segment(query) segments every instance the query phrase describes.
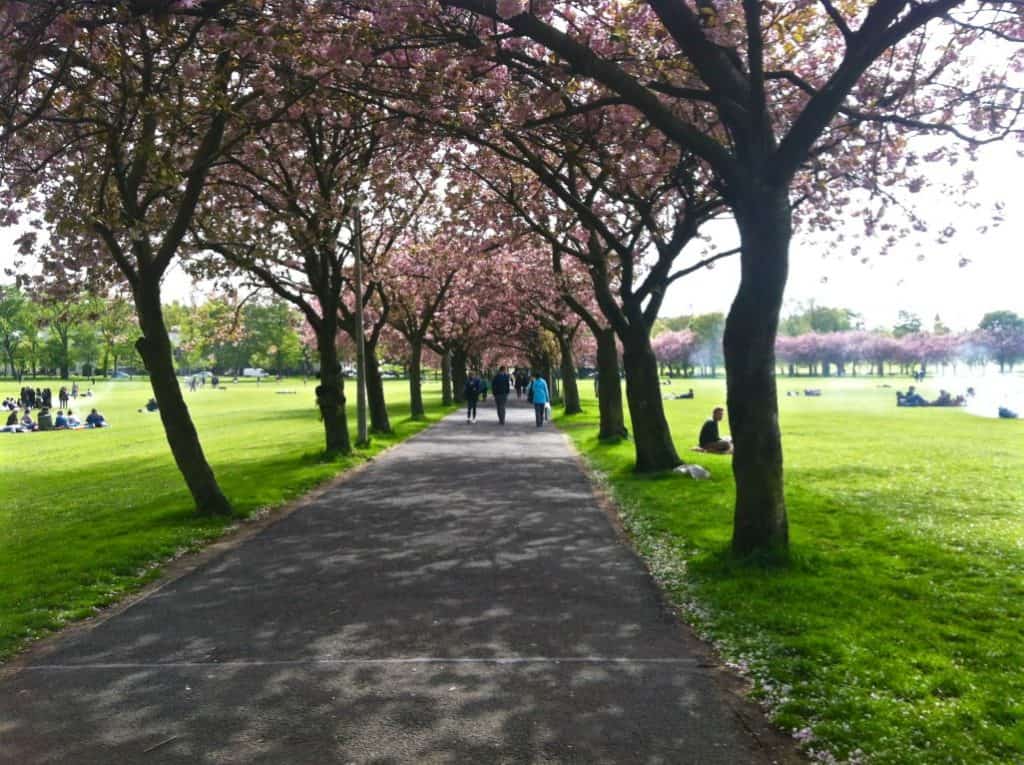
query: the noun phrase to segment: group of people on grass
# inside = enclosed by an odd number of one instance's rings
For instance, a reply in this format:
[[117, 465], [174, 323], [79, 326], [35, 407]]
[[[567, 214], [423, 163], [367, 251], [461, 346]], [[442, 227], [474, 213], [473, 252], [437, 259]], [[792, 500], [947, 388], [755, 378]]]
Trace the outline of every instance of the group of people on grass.
[[[204, 374], [189, 376], [188, 385], [188, 390], [191, 392], [195, 392], [200, 387], [205, 388], [207, 381], [207, 376]], [[215, 375], [210, 375], [210, 381], [211, 387], [215, 389], [219, 387], [220, 379]], [[237, 382], [237, 378], [235, 378], [233, 382]], [[259, 382], [259, 378], [257, 378], [257, 383]]]
[[0, 428], [0, 432], [13, 433], [107, 427], [107, 423], [103, 415], [93, 408], [83, 423], [70, 408], [66, 412], [61, 408], [54, 416], [49, 407], [44, 407], [39, 409], [36, 419], [32, 417], [32, 408], [26, 407], [19, 418], [18, 408], [10, 408], [4, 427]]
[[966, 405], [968, 397], [974, 397], [974, 388], [968, 388], [966, 395], [958, 395], [954, 398], [946, 389], [941, 389], [938, 398], [930, 402], [917, 392], [915, 386], [910, 385], [906, 393], [897, 390], [896, 394], [898, 407], [957, 407]]
[[467, 423], [475, 423], [477, 418], [477, 405], [479, 400], [485, 399], [489, 388], [494, 398], [499, 424], [504, 425], [506, 421], [508, 396], [514, 388], [518, 400], [525, 396], [534, 407], [537, 428], [542, 427], [545, 420], [550, 418], [550, 392], [546, 381], [537, 370], [532, 375], [532, 379], [527, 378], [524, 372], [517, 368], [514, 375], [510, 375], [506, 366], [502, 366], [489, 382], [476, 370], [470, 372], [465, 382], [464, 393], [467, 404]]

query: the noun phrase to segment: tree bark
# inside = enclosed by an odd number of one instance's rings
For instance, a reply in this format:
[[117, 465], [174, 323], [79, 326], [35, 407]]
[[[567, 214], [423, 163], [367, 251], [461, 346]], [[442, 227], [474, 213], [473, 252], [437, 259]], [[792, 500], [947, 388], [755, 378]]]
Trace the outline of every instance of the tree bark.
[[154, 284], [141, 283], [133, 292], [142, 336], [138, 339], [136, 346], [149, 374], [151, 385], [168, 443], [177, 466], [183, 477], [194, 500], [197, 512], [206, 515], [226, 515], [232, 512], [231, 505], [221, 490], [212, 469], [207, 461], [175, 374], [171, 343], [162, 315], [158, 281]]
[[625, 370], [627, 399], [629, 404], [635, 451], [637, 472], [652, 472], [671, 469], [682, 463], [676, 451], [664, 412], [657, 361], [651, 345], [647, 329], [636, 323], [628, 334], [621, 338], [623, 345], [623, 365]]
[[614, 331], [609, 327], [596, 334], [597, 346], [597, 371], [598, 399], [600, 418], [599, 441], [617, 441], [629, 436], [625, 426], [618, 354]]
[[766, 190], [743, 199], [736, 209], [742, 244], [740, 286], [727, 318], [724, 339], [727, 378], [729, 423], [734, 443], [733, 469], [736, 485], [736, 499], [732, 548], [738, 554], [785, 552], [788, 547], [788, 527], [783, 487], [783, 459], [774, 368], [774, 348], [788, 267], [788, 251], [791, 234], [791, 210], [785, 190]]
[[422, 419], [425, 415], [422, 394], [422, 342], [417, 339], [410, 339], [409, 379], [410, 399], [410, 415], [413, 420]]
[[445, 407], [453, 405], [454, 401], [452, 387], [452, 363], [450, 351], [445, 351], [441, 358], [442, 372], [442, 403]]
[[59, 333], [59, 338], [61, 342], [61, 358], [59, 366], [60, 380], [68, 380], [70, 376], [69, 372], [70, 368], [70, 356], [69, 339], [67, 333]]
[[458, 404], [465, 403], [465, 385], [467, 377], [467, 363], [468, 359], [466, 351], [460, 348], [456, 348], [451, 355], [451, 371], [454, 401]]
[[375, 344], [367, 342], [365, 346], [365, 379], [371, 432], [381, 434], [387, 434], [392, 432], [389, 419], [384, 391], [383, 380], [380, 373]]
[[572, 351], [572, 344], [569, 338], [559, 334], [558, 340], [561, 354], [561, 371], [563, 386], [563, 394], [564, 414], [569, 415], [577, 414], [582, 412], [576, 374], [575, 362]]
[[351, 452], [351, 442], [347, 424], [347, 416], [345, 408], [344, 383], [340, 368], [336, 346], [336, 340], [338, 325], [331, 312], [325, 311], [325, 315], [317, 334], [318, 353], [320, 362], [320, 384], [317, 395], [317, 404], [320, 410], [325, 432], [325, 451], [327, 455], [340, 454], [347, 454]]

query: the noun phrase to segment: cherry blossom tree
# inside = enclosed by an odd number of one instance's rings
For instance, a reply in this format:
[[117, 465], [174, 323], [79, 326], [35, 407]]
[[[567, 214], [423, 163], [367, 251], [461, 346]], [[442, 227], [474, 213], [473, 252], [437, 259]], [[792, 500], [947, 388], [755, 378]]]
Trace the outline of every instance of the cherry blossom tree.
[[697, 335], [691, 330], [686, 329], [677, 331], [664, 331], [655, 336], [652, 341], [652, 346], [659, 363], [670, 368], [678, 368], [684, 370], [692, 366], [691, 357], [697, 345]]
[[[243, 138], [233, 127], [235, 116], [259, 108], [269, 117], [288, 107], [263, 82], [263, 63], [286, 55], [290, 69], [300, 64], [297, 52], [282, 36], [288, 27], [283, 7], [271, 2], [256, 11], [238, 6], [198, 9], [190, 2], [181, 4], [182, 14], [150, 13], [169, 4], [144, 4], [137, 14], [131, 4], [54, 2], [6, 3], [0, 11], [0, 60], [6, 88], [0, 135], [0, 199], [7, 211], [5, 223], [13, 223], [19, 215], [39, 227], [42, 214], [52, 224], [44, 254], [52, 261], [48, 272], [55, 282], [74, 281], [86, 270], [91, 280], [128, 283], [142, 334], [136, 345], [147, 368], [171, 451], [200, 513], [228, 513], [231, 509], [207, 462], [174, 373], [171, 345], [161, 312], [161, 280], [178, 255], [212, 167], [227, 146]], [[23, 250], [31, 249], [33, 234], [22, 237]]]
[[[441, 0], [439, 14], [451, 24], [461, 21], [466, 56], [500, 62], [509, 55], [547, 64], [549, 71], [572, 74], [578, 96], [576, 112], [622, 103], [681, 150], [699, 157], [734, 213], [742, 244], [740, 285], [728, 317], [725, 340], [730, 428], [737, 446], [733, 464], [737, 487], [733, 548], [739, 554], [786, 549], [788, 541], [774, 371], [774, 349], [794, 221], [828, 228], [836, 201], [858, 186], [880, 194], [887, 183], [904, 178], [911, 193], [924, 185], [916, 154], [907, 148], [907, 136], [929, 132], [975, 145], [1019, 132], [1022, 98], [1010, 79], [1020, 63], [1020, 16], [1016, 3], [992, 2], [882, 0], [846, 7], [827, 2], [701, 2], [698, 8], [682, 0], [610, 1]], [[984, 71], [962, 65], [971, 50], [995, 47], [1006, 52]], [[869, 229], [878, 214], [868, 210]], [[951, 153], [943, 147], [931, 159]]]
[[[394, 147], [404, 145], [389, 127], [390, 119], [342, 96], [323, 80], [318, 98], [294, 103], [289, 113], [235, 148], [215, 169], [210, 183], [216, 192], [210, 195], [194, 228], [197, 248], [212, 250], [300, 309], [316, 335], [321, 379], [317, 396], [328, 453], [347, 453], [351, 448], [345, 409], [344, 383], [337, 352], [338, 330], [356, 335], [351, 269], [356, 256], [354, 221], [357, 199], [373, 222], [363, 237], [360, 256], [368, 268], [383, 258], [408, 219], [400, 173], [401, 157]], [[368, 392], [373, 429], [383, 433], [390, 429], [376, 357], [377, 344], [388, 319], [388, 304], [380, 281], [370, 278], [364, 286], [363, 303], [370, 306], [378, 296], [373, 318], [364, 328], [368, 353]], [[281, 88], [304, 87], [300, 83], [282, 83]]]

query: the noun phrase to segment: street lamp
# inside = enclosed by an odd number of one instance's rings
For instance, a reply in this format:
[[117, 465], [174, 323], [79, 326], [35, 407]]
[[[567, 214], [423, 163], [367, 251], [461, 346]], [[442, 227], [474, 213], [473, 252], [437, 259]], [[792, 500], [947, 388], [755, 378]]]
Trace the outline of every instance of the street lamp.
[[357, 421], [357, 446], [363, 447], [369, 444], [367, 425], [367, 407], [365, 381], [365, 346], [363, 326], [363, 312], [362, 229], [361, 216], [362, 198], [357, 195], [352, 204], [354, 223], [355, 290], [355, 307], [354, 324], [356, 348]]

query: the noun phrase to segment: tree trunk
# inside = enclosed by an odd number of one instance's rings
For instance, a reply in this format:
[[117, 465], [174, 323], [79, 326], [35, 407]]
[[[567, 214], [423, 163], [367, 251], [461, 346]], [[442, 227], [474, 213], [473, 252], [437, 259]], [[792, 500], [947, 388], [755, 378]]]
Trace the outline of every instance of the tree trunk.
[[317, 333], [317, 347], [320, 363], [320, 384], [317, 389], [317, 404], [320, 410], [325, 432], [325, 451], [327, 455], [340, 454], [347, 454], [351, 452], [351, 442], [347, 424], [347, 414], [345, 409], [344, 382], [341, 372], [336, 345], [337, 323], [331, 312], [325, 311], [325, 316], [322, 324]]
[[664, 412], [656, 357], [652, 349], [647, 329], [637, 322], [629, 334], [621, 338], [623, 343], [623, 364], [626, 376], [626, 389], [632, 426], [637, 472], [651, 472], [671, 469], [682, 463], [675, 448]]
[[421, 364], [422, 360], [422, 343], [419, 339], [410, 340], [409, 384], [410, 390], [410, 415], [413, 420], [424, 419], [425, 413], [422, 396]]
[[561, 372], [563, 384], [563, 392], [564, 414], [569, 415], [577, 414], [582, 412], [576, 374], [576, 370], [572, 350], [572, 345], [569, 339], [560, 335], [558, 339], [561, 353]]
[[454, 401], [458, 404], [465, 403], [465, 385], [467, 377], [467, 354], [464, 349], [456, 348], [451, 355], [451, 373], [453, 388]]
[[197, 512], [208, 515], [226, 515], [232, 512], [231, 505], [219, 487], [212, 469], [206, 459], [174, 370], [171, 344], [162, 315], [159, 284], [150, 285], [143, 283], [133, 292], [142, 336], [138, 339], [136, 346], [149, 374], [151, 385], [168, 443], [177, 466], [183, 477], [194, 500]]
[[545, 356], [543, 367], [543, 377], [547, 380], [549, 388], [550, 402], [552, 406], [562, 403], [561, 389], [555, 370], [556, 370], [553, 359], [549, 356]]
[[60, 336], [61, 344], [61, 358], [59, 366], [60, 379], [65, 380], [69, 379], [70, 356], [69, 341], [67, 334]]
[[628, 431], [624, 423], [624, 417], [619, 362], [614, 331], [609, 327], [596, 335], [597, 345], [597, 390], [600, 418], [599, 441], [618, 441], [628, 436]]
[[392, 433], [389, 418], [384, 391], [383, 380], [380, 373], [375, 344], [366, 343], [365, 348], [365, 380], [371, 432], [381, 434]]
[[788, 250], [791, 233], [791, 211], [785, 191], [764, 191], [746, 198], [736, 209], [741, 236], [741, 283], [727, 318], [724, 339], [727, 378], [729, 423], [734, 445], [733, 469], [736, 485], [736, 499], [732, 545], [734, 553], [744, 555], [759, 552], [785, 552], [788, 547], [788, 528], [783, 487], [783, 460], [774, 369], [774, 349], [788, 266]]
[[452, 363], [450, 351], [445, 351], [441, 358], [442, 388], [442, 405], [447, 407], [453, 405], [452, 378]]

